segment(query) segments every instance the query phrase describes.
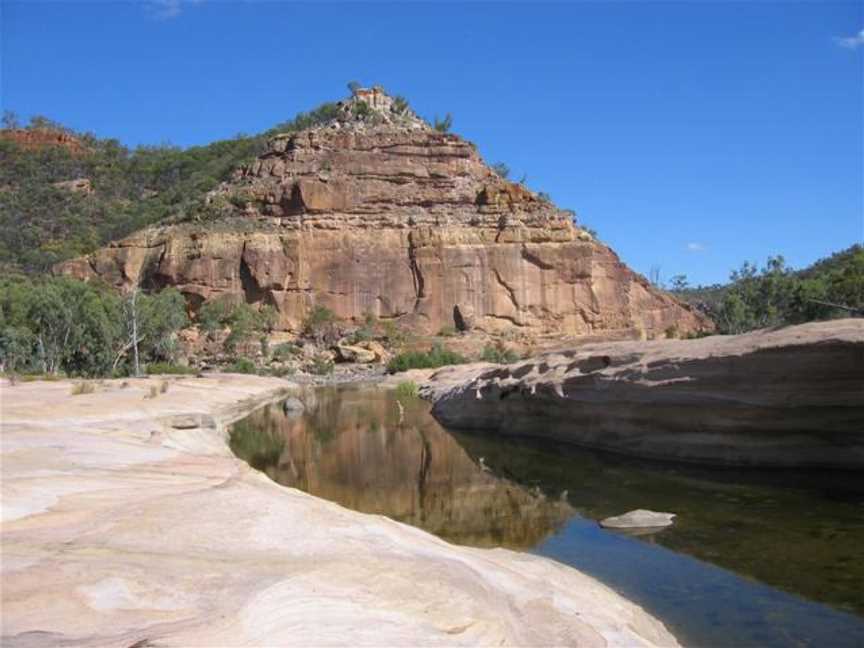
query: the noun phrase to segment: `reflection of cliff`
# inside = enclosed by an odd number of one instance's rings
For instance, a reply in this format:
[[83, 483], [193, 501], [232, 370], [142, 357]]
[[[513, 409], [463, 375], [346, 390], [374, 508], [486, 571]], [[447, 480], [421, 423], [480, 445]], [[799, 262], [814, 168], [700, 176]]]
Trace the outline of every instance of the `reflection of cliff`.
[[428, 415], [428, 406], [419, 400], [406, 404], [404, 423], [400, 424], [397, 405], [391, 394], [373, 390], [319, 389], [307, 401], [308, 413], [299, 417], [287, 417], [277, 405], [257, 411], [244, 424], [244, 432], [265, 428], [285, 443], [281, 455], [264, 469], [275, 480], [363, 512], [381, 514], [425, 529], [452, 542], [480, 546], [531, 547], [555, 530], [573, 512], [567, 503], [552, 500], [484, 471], [470, 459], [461, 446]]

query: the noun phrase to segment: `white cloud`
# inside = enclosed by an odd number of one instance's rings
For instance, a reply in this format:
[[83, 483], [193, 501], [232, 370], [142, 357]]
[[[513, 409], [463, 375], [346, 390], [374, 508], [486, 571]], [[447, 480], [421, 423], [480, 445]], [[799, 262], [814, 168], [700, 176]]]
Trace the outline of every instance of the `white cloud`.
[[166, 20], [174, 18], [181, 14], [185, 5], [200, 4], [205, 0], [144, 0], [152, 11], [154, 16], [160, 19]]
[[707, 248], [704, 244], [697, 242], [688, 242], [686, 246], [687, 251], [694, 252], [703, 252], [707, 250]]
[[835, 38], [835, 42], [842, 47], [855, 50], [860, 47], [864, 46], [864, 28], [855, 35], [848, 37]]

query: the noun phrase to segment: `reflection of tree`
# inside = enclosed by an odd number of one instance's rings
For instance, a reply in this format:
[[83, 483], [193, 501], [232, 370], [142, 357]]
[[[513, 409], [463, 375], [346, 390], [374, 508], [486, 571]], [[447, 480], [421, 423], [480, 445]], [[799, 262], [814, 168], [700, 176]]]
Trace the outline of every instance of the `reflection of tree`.
[[[258, 470], [267, 472], [279, 464], [280, 457], [285, 445], [285, 441], [272, 426], [261, 425], [259, 420], [247, 418], [235, 424], [232, 428], [229, 438], [229, 445], [233, 453]], [[266, 421], [269, 417], [266, 413], [262, 419]]]
[[428, 475], [432, 457], [431, 446], [421, 427], [417, 426], [412, 428], [418, 435], [421, 441], [421, 446], [419, 466], [417, 480], [418, 508], [418, 520], [422, 524], [424, 517], [426, 488]]

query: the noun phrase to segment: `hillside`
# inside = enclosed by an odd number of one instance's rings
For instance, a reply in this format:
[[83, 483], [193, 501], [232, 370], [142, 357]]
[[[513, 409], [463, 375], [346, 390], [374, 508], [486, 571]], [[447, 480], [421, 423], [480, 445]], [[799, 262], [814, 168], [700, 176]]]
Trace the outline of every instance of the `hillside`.
[[[444, 329], [475, 330], [492, 335], [508, 333], [658, 337], [672, 329], [683, 334], [711, 327], [708, 321], [629, 270], [609, 248], [572, 223], [571, 214], [518, 183], [506, 181], [482, 160], [473, 144], [419, 118], [403, 99], [390, 97], [380, 88], [356, 89], [352, 96], [302, 124], [271, 135], [257, 158], [239, 164], [229, 177], [196, 202], [177, 186], [185, 209], [170, 213], [168, 220], [54, 268], [59, 273], [85, 280], [99, 279], [118, 288], [174, 286], [184, 294], [193, 316], [207, 302], [224, 299], [275, 309], [277, 328], [296, 332], [314, 308], [327, 308], [340, 320], [361, 323], [369, 317], [397, 322], [414, 331], [433, 334]], [[209, 182], [194, 186], [198, 198]]]
[[166, 144], [129, 149], [114, 139], [97, 137], [88, 133], [75, 133], [56, 123], [41, 117], [34, 118], [28, 128], [0, 128], [0, 266], [36, 273], [47, 271], [56, 263], [94, 250], [106, 243], [169, 217], [177, 217], [196, 207], [207, 193], [228, 177], [237, 166], [264, 151], [268, 137], [277, 132], [294, 132], [332, 117], [333, 104], [326, 104], [255, 136], [241, 136], [185, 149]]
[[707, 313], [717, 324], [720, 333], [739, 333], [758, 328], [855, 315], [864, 315], [864, 247], [856, 244], [799, 270], [787, 267], [782, 257], [769, 258], [765, 266], [759, 270], [755, 264], [747, 262], [739, 269], [732, 272], [729, 283], [672, 290], [673, 295]]

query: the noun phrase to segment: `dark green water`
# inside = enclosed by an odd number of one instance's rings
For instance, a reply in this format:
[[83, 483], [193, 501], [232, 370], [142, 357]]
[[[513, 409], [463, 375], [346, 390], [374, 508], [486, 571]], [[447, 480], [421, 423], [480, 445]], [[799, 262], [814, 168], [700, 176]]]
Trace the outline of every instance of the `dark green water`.
[[[393, 394], [372, 388], [332, 387], [310, 391], [302, 396], [308, 407], [304, 415], [287, 415], [279, 405], [261, 409], [235, 425], [230, 439], [234, 452], [274, 479], [360, 511], [382, 514], [427, 530], [453, 542], [478, 546], [503, 546], [547, 556], [591, 574], [662, 619], [683, 644], [694, 646], [864, 646], [864, 481], [859, 473], [709, 469], [628, 459], [560, 445], [445, 431], [430, 415], [428, 404], [418, 400], [403, 401], [401, 411]], [[595, 520], [639, 508], [678, 513], [675, 525], [657, 533], [633, 537], [601, 529]]]

